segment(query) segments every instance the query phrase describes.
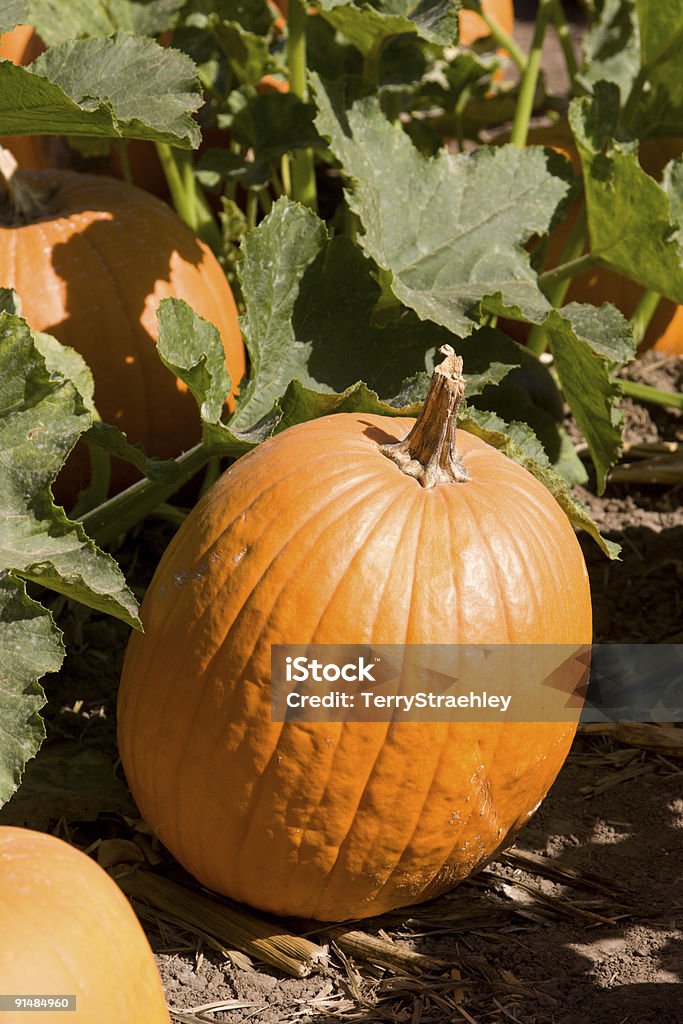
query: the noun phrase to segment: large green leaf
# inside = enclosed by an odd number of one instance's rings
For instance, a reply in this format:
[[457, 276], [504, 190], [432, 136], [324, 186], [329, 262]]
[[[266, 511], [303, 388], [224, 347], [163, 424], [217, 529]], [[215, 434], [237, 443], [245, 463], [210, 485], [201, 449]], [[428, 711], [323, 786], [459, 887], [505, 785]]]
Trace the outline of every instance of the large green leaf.
[[681, 73], [681, 55], [683, 51], [683, 6], [679, 0], [636, 0], [636, 8], [640, 30], [640, 42], [642, 73], [648, 84], [647, 90], [643, 90], [639, 123], [645, 126], [648, 134], [680, 134], [683, 129], [683, 77]]
[[29, 17], [29, 0], [4, 0], [0, 14], [0, 34], [4, 33], [9, 31], [19, 24], [25, 23]]
[[569, 183], [548, 170], [554, 155], [538, 147], [526, 149], [510, 146], [483, 148], [473, 154], [454, 156], [442, 150], [435, 158], [423, 158], [400, 127], [390, 124], [382, 115], [377, 98], [371, 95], [348, 101], [341, 84], [325, 84], [314, 75], [319, 111], [317, 124], [351, 182], [347, 201], [361, 219], [365, 232], [360, 240], [366, 252], [393, 276], [392, 288], [396, 296], [422, 319], [430, 319], [462, 337], [470, 334], [479, 318], [483, 299], [496, 312], [506, 309], [535, 323], [543, 322], [551, 307], [539, 288], [524, 245], [533, 234], [545, 234], [557, 207], [569, 191]]
[[81, 434], [90, 426], [91, 416], [72, 381], [65, 375], [72, 360], [65, 359], [65, 373], [58, 373], [53, 352], [50, 369], [38, 348], [25, 321], [7, 312], [0, 313], [0, 522], [0, 569], [13, 570], [16, 574], [139, 627], [137, 605], [113, 559], [99, 551], [78, 523], [70, 522], [61, 508], [54, 506], [50, 488], [65, 459]]
[[404, 378], [426, 368], [427, 354], [452, 339], [450, 333], [431, 323], [422, 323], [409, 311], [382, 327], [372, 325], [371, 316], [381, 291], [371, 272], [372, 267], [347, 237], [330, 238], [324, 224], [311, 211], [286, 199], [280, 199], [263, 223], [244, 240], [240, 279], [248, 309], [241, 324], [252, 362], [252, 376], [241, 394], [233, 423], [246, 430], [268, 413], [293, 379], [316, 391], [339, 393], [361, 379], [385, 399], [397, 393]]
[[56, 671], [60, 668], [64, 655], [61, 634], [55, 625], [49, 612], [27, 596], [24, 583], [13, 578], [5, 572], [0, 572], [0, 806], [7, 801], [20, 784], [26, 762], [35, 755], [45, 735], [43, 723], [38, 713], [45, 703], [45, 697], [38, 680], [46, 673]]
[[591, 249], [606, 264], [625, 276], [679, 303], [683, 303], [683, 237], [672, 214], [669, 199], [663, 188], [640, 167], [633, 145], [616, 142], [613, 134], [618, 131], [619, 93], [615, 84], [598, 83], [594, 98], [574, 100], [570, 108], [570, 119], [582, 163]]
[[119, 29], [140, 35], [158, 35], [173, 26], [176, 14], [183, 7], [185, 0], [66, 0], [30, 0], [30, 13], [29, 22], [49, 46], [73, 39], [91, 36], [109, 36]]
[[195, 67], [188, 57], [175, 50], [161, 47], [154, 40], [120, 32], [113, 37], [71, 40], [50, 48], [27, 69], [0, 61], [0, 135], [51, 133], [78, 136], [142, 138], [163, 141], [185, 148], [197, 147], [200, 140], [200, 130], [190, 115], [201, 106], [202, 98]]
[[583, 86], [591, 91], [597, 82], [602, 80], [613, 82], [618, 86], [622, 104], [628, 98], [640, 68], [640, 50], [639, 29], [634, 0], [598, 0], [598, 10], [596, 19], [582, 39], [583, 61], [579, 79]]
[[317, 6], [323, 17], [327, 20], [365, 55], [377, 49], [392, 37], [409, 33], [416, 34], [424, 40], [444, 46], [456, 43], [458, 36], [458, 13], [459, 3], [455, 0], [375, 0], [371, 3], [353, 2], [346, 0], [317, 0]]

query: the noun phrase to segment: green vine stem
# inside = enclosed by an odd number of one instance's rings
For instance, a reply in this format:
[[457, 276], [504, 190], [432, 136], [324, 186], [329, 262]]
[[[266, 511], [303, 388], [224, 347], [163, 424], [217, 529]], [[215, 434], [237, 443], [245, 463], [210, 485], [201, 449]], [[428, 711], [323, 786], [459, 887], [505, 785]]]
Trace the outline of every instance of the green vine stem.
[[600, 254], [589, 252], [554, 268], [539, 275], [538, 283], [545, 293], [559, 282], [575, 277], [586, 272], [601, 263]]
[[662, 296], [657, 292], [650, 289], [644, 292], [630, 319], [632, 329], [636, 346], [640, 345], [643, 339], [651, 321], [659, 305]]
[[194, 168], [191, 152], [174, 148], [165, 143], [157, 142], [156, 147], [158, 155], [171, 195], [174, 208], [183, 221], [218, 255], [222, 253], [222, 238], [209, 205], [194, 176]]
[[526, 145], [529, 123], [533, 108], [536, 90], [541, 64], [543, 43], [546, 29], [555, 7], [555, 0], [540, 0], [531, 48], [525, 70], [522, 76], [510, 141], [514, 145], [521, 147]]
[[[89, 442], [87, 436], [84, 439], [88, 446], [88, 452], [90, 464], [90, 480], [87, 487], [80, 493], [76, 502], [70, 513], [70, 518], [80, 518], [106, 500], [111, 478], [111, 455], [99, 445]], [[95, 410], [92, 421], [101, 422], [99, 414]]]
[[556, 0], [552, 15], [555, 29], [564, 55], [567, 71], [570, 81], [571, 91], [573, 92], [578, 71], [578, 67], [573, 47], [571, 36], [565, 14], [562, 4], [562, 0]]
[[126, 140], [120, 140], [118, 143], [119, 156], [121, 168], [121, 172], [124, 180], [129, 184], [133, 185], [135, 184], [132, 172], [128, 151], [128, 144]]
[[[290, 0], [288, 7], [288, 25], [287, 56], [290, 93], [304, 101], [307, 97], [306, 72], [307, 67], [306, 46], [306, 26], [307, 12], [302, 0]], [[318, 207], [313, 154], [310, 149], [298, 150], [291, 154], [291, 192], [292, 198], [309, 207], [316, 212]]]
[[[561, 265], [566, 265], [575, 262], [581, 255], [586, 244], [587, 230], [585, 205], [582, 204], [562, 253]], [[552, 305], [557, 308], [563, 304], [572, 279], [568, 276], [557, 280], [544, 288], [546, 296]], [[548, 342], [547, 333], [542, 326], [535, 325], [530, 332], [527, 346], [533, 353], [540, 356], [546, 350]]]
[[628, 380], [621, 380], [620, 384], [624, 395], [638, 400], [665, 407], [683, 410], [683, 394], [679, 394], [663, 391], [648, 385], [642, 384]]
[[475, 10], [486, 24], [492, 37], [498, 46], [506, 50], [511, 59], [523, 75], [527, 66], [527, 58], [522, 49], [512, 36], [505, 32], [495, 20], [481, 8], [481, 4], [465, 4], [465, 8]]

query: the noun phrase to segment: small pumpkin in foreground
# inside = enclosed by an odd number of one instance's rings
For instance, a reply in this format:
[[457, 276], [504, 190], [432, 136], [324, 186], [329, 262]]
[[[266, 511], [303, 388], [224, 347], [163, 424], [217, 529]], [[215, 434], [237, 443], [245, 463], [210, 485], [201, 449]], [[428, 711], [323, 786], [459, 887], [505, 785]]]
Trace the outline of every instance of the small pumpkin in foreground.
[[[114, 179], [63, 170], [18, 172], [6, 163], [8, 154], [0, 150], [0, 174], [5, 166], [5, 203], [0, 202], [0, 287], [13, 288], [20, 297], [23, 314], [33, 329], [51, 334], [83, 355], [94, 374], [96, 407], [102, 419], [125, 430], [131, 442], [141, 442], [149, 453], [162, 458], [173, 457], [200, 440], [200, 427], [196, 406], [186, 387], [164, 368], [154, 349], [158, 331], [155, 312], [164, 297], [179, 297], [219, 329], [234, 390], [245, 372], [245, 356], [234, 299], [226, 277], [214, 256], [168, 206], [146, 192]], [[71, 459], [56, 488], [62, 501], [69, 502], [90, 477], [87, 452], [81, 458]], [[134, 480], [127, 467], [114, 460], [114, 489]]]
[[125, 896], [114, 882], [92, 859], [55, 836], [5, 825], [0, 828], [0, 984], [3, 994], [32, 995], [75, 995], [76, 1007], [73, 1013], [56, 1010], [5, 1010], [1, 1015], [6, 1024], [24, 1024], [32, 1020], [48, 1024], [67, 1019], [90, 1024], [171, 1024], [161, 983], [148, 941]]
[[289, 428], [234, 464], [199, 502], [174, 539], [159, 566], [141, 609], [146, 634], [130, 637], [118, 703], [119, 749], [129, 784], [144, 818], [179, 861], [205, 885], [268, 912], [329, 920], [367, 917], [436, 896], [481, 867], [514, 836], [545, 795], [567, 754], [576, 726], [575, 722], [274, 722], [271, 718], [270, 660], [272, 644], [586, 644], [591, 640], [591, 603], [586, 568], [574, 531], [552, 495], [522, 467], [468, 432], [455, 433], [455, 414], [464, 389], [460, 362], [446, 346], [446, 358], [436, 372], [419, 420], [363, 414], [335, 414]]

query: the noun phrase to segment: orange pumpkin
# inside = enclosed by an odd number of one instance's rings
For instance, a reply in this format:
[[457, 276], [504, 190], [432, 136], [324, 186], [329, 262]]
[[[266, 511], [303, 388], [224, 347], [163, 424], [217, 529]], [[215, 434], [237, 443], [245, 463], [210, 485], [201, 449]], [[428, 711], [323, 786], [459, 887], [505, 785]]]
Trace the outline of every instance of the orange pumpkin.
[[[150, 454], [171, 458], [200, 440], [200, 426], [196, 406], [188, 390], [163, 367], [153, 347], [157, 336], [156, 312], [162, 297], [179, 297], [220, 330], [233, 387], [237, 387], [245, 370], [245, 356], [233, 297], [224, 273], [213, 255], [167, 205], [142, 190], [110, 178], [57, 170], [26, 172], [22, 177], [29, 186], [49, 194], [44, 212], [27, 223], [0, 226], [0, 285], [18, 291], [24, 315], [32, 328], [50, 333], [85, 356], [95, 380], [95, 404], [103, 420], [124, 429], [132, 442], [141, 442]], [[69, 482], [62, 479], [61, 500], [70, 500], [89, 475], [87, 458], [72, 466]], [[130, 481], [126, 466], [115, 460], [115, 488]]]
[[[3, 993], [22, 995], [71, 995], [77, 998], [73, 1020], [103, 1024], [171, 1024], [161, 983], [147, 939], [125, 896], [111, 879], [92, 859], [56, 837], [26, 829], [0, 826], [0, 930], [4, 939], [0, 945], [0, 978]], [[9, 1024], [32, 1021], [54, 1024], [70, 1016], [62, 1010], [16, 1011], [6, 1008], [1, 1018]]]
[[[575, 301], [597, 305], [607, 302], [614, 304], [627, 318], [632, 315], [644, 292], [642, 288], [608, 268], [597, 268], [574, 279], [570, 286], [565, 302]], [[650, 322], [641, 347], [644, 351], [653, 347], [664, 354], [683, 355], [683, 307], [665, 299], [660, 302]], [[647, 138], [640, 144], [639, 157], [643, 169], [654, 178], [659, 179], [666, 164], [683, 153], [683, 138]], [[530, 130], [527, 140], [528, 144], [547, 146], [560, 152], [570, 160], [577, 174], [581, 172], [580, 161], [571, 135], [567, 126], [549, 126]], [[547, 265], [553, 266], [559, 263], [575, 221], [575, 213], [571, 212], [554, 233], [550, 242]], [[518, 327], [512, 329], [512, 334], [518, 334]]]
[[[463, 46], [471, 46], [480, 39], [488, 37], [490, 33], [485, 21], [473, 11], [464, 10], [460, 12], [459, 20], [460, 32], [459, 43]], [[513, 34], [514, 24], [514, 17], [513, 0], [482, 0], [482, 10], [509, 35]]]
[[464, 385], [452, 352], [435, 374], [430, 395], [419, 421], [362, 414], [336, 414], [289, 428], [234, 464], [202, 499], [173, 540], [158, 568], [141, 609], [146, 634], [130, 637], [118, 704], [119, 749], [130, 787], [146, 820], [181, 863], [207, 886], [269, 912], [329, 920], [365, 917], [436, 896], [482, 866], [511, 839], [546, 794], [570, 747], [575, 723], [366, 722], [277, 724], [271, 720], [270, 663], [272, 644], [583, 644], [591, 640], [591, 606], [586, 568], [573, 529], [550, 493], [523, 468], [469, 433], [454, 434], [455, 410]]

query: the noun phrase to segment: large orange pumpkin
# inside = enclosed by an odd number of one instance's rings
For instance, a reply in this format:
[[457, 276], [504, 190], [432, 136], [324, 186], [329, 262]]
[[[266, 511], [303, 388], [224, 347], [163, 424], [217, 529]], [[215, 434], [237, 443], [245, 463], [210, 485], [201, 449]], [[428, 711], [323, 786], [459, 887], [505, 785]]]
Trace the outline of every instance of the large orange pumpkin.
[[[95, 404], [103, 420], [122, 428], [133, 442], [141, 442], [151, 454], [171, 458], [200, 440], [200, 427], [196, 404], [186, 388], [163, 367], [154, 349], [157, 333], [156, 312], [161, 298], [183, 298], [195, 311], [220, 329], [233, 386], [237, 387], [246, 367], [235, 302], [223, 271], [213, 255], [167, 205], [142, 190], [110, 178], [55, 170], [28, 172], [22, 178], [29, 187], [46, 195], [44, 211], [25, 223], [0, 225], [0, 286], [15, 289], [20, 296], [23, 314], [33, 329], [47, 332], [82, 353], [92, 370], [95, 383]], [[87, 458], [76, 465], [78, 479], [62, 485], [61, 499], [68, 500], [88, 476]], [[129, 480], [121, 463], [117, 463], [116, 487]]]
[[[575, 301], [600, 305], [605, 302], [613, 303], [627, 317], [631, 317], [645, 290], [608, 268], [597, 268], [574, 279], [570, 286], [565, 302]], [[683, 307], [668, 300], [662, 300], [650, 322], [642, 344], [642, 349], [654, 348], [664, 354], [683, 355]], [[659, 179], [666, 164], [683, 153], [683, 137], [647, 138], [640, 144], [639, 157], [643, 169], [654, 178]], [[580, 161], [571, 135], [567, 126], [550, 126], [533, 129], [529, 132], [527, 143], [546, 146], [561, 152], [571, 161], [576, 174], [581, 173]], [[562, 254], [575, 221], [575, 213], [571, 210], [569, 215], [551, 237], [548, 256], [548, 265], [556, 265], [562, 260]]]
[[149, 944], [125, 896], [109, 877], [93, 860], [58, 838], [26, 829], [0, 826], [0, 985], [3, 994], [30, 995], [75, 995], [76, 1007], [74, 1014], [60, 1010], [3, 1010], [1, 1019], [8, 1024], [24, 1024], [31, 1021], [53, 1024], [68, 1019], [89, 1024], [171, 1024], [160, 980]]
[[146, 634], [131, 637], [125, 661], [118, 705], [120, 754], [130, 786], [145, 819], [182, 864], [207, 886], [269, 912], [331, 920], [369, 916], [435, 896], [477, 869], [511, 839], [544, 797], [569, 749], [576, 725], [556, 722], [367, 722], [279, 724], [271, 720], [270, 663], [272, 644], [583, 644], [591, 640], [591, 608], [586, 568], [573, 529], [550, 493], [523, 468], [469, 433], [460, 432], [454, 447], [454, 387], [462, 394], [462, 377], [451, 353], [436, 373], [430, 397], [419, 421], [362, 414], [333, 415], [290, 428], [234, 464], [198, 504], [163, 557], [141, 609]]

